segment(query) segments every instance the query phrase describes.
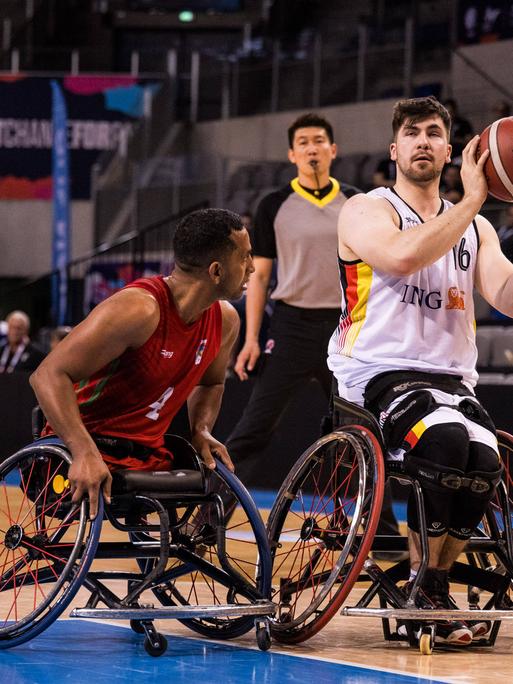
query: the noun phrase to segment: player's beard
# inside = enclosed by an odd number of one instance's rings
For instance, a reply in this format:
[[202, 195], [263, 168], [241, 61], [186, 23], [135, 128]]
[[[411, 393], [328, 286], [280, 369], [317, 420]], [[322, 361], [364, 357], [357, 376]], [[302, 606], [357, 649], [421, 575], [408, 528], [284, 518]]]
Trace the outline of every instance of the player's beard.
[[405, 166], [398, 158], [397, 163], [398, 167], [403, 175], [409, 180], [419, 183], [427, 183], [440, 178], [443, 167], [437, 168], [433, 162], [427, 164], [425, 168], [415, 169], [413, 161], [409, 166]]

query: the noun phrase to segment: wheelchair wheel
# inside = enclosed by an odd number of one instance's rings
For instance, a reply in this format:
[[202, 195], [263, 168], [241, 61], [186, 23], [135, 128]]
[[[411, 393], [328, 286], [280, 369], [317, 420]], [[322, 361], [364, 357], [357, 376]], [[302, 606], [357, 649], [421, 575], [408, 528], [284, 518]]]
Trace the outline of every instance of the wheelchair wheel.
[[29, 641], [56, 620], [76, 594], [94, 557], [102, 522], [103, 504], [100, 496], [98, 517], [91, 523], [88, 519], [88, 506], [84, 500], [79, 506], [72, 504], [67, 474], [71, 458], [68, 452], [56, 438], [31, 444], [7, 459], [0, 466], [0, 648], [8, 648]]
[[[504, 468], [502, 479], [498, 486], [494, 499], [492, 499], [485, 523], [486, 530], [490, 536], [495, 538], [500, 537], [505, 541], [509, 563], [508, 573], [513, 574], [513, 437], [506, 432], [498, 430], [497, 434], [499, 451]], [[512, 593], [510, 589], [510, 598]]]
[[506, 432], [499, 430], [498, 429], [497, 434], [499, 450], [502, 462], [504, 466], [503, 480], [505, 484], [507, 493], [512, 507], [513, 507], [513, 436]]
[[[190, 518], [187, 525], [195, 528], [193, 532], [185, 534], [183, 542], [195, 555], [199, 564], [191, 562], [187, 564], [176, 558], [171, 558], [166, 569], [166, 580], [152, 590], [162, 605], [178, 605], [185, 606], [254, 605], [256, 601], [270, 598], [271, 582], [271, 560], [265, 527], [250, 495], [240, 481], [218, 460], [216, 470], [209, 473], [210, 487], [225, 500], [230, 494], [236, 498], [236, 508], [226, 527], [225, 534], [217, 535], [218, 519], [213, 504], [201, 504]], [[181, 621], [191, 629], [205, 636], [224, 639], [240, 636], [254, 627], [254, 616], [236, 617], [196, 617]], [[152, 561], [146, 561], [145, 572], [152, 568]]]
[[350, 592], [368, 555], [378, 523], [382, 504], [384, 483], [384, 468], [381, 448], [372, 433], [360, 426], [343, 428], [320, 439], [302, 455], [285, 480], [279, 492], [268, 521], [268, 533], [273, 559], [273, 600], [279, 603], [279, 611], [272, 625], [273, 637], [286, 643], [298, 643], [316, 634], [334, 615]]

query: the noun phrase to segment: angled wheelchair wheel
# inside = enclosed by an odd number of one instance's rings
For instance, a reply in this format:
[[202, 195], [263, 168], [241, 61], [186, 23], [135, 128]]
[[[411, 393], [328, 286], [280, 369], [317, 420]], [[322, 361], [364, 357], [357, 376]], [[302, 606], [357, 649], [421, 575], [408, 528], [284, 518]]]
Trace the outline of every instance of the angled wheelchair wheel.
[[[224, 605], [253, 606], [258, 600], [269, 599], [271, 586], [271, 557], [265, 528], [255, 504], [244, 486], [222, 463], [218, 462], [215, 470], [209, 474], [210, 486], [224, 501], [235, 496], [236, 506], [224, 532], [213, 504], [198, 504], [185, 527], [189, 530], [183, 533], [182, 542], [193, 554], [188, 562], [178, 558], [171, 558], [168, 564], [164, 581], [152, 590], [163, 606], [219, 606]], [[220, 617], [196, 617], [181, 621], [191, 629], [205, 636], [221, 639], [228, 639], [242, 635], [254, 627], [254, 616], [224, 616]], [[145, 572], [152, 568], [152, 561], [148, 559]]]
[[502, 538], [505, 542], [509, 564], [508, 572], [513, 575], [513, 436], [498, 429], [497, 434], [499, 451], [504, 468], [502, 479], [497, 488], [495, 496], [491, 501], [488, 513], [486, 526], [490, 536]]
[[76, 594], [94, 557], [102, 522], [103, 504], [101, 499], [97, 518], [92, 523], [88, 519], [88, 507], [85, 500], [78, 506], [71, 503], [71, 494], [67, 477], [68, 467], [71, 461], [69, 453], [57, 439], [48, 439], [34, 443], [16, 453], [0, 465], [0, 648], [7, 648], [29, 641], [56, 620]]
[[269, 518], [268, 533], [273, 561], [273, 600], [279, 604], [279, 611], [272, 627], [273, 636], [278, 640], [287, 643], [301, 642], [316, 634], [335, 614], [346, 598], [357, 579], [370, 550], [381, 512], [385, 476], [381, 448], [372, 433], [362, 426], [342, 428], [320, 439], [303, 454], [292, 469], [281, 487]]

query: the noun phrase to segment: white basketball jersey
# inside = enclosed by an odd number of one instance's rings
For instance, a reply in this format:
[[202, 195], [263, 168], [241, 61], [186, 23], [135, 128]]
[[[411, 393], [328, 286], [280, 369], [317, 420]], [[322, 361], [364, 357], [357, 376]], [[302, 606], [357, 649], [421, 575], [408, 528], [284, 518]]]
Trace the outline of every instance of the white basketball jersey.
[[[456, 245], [435, 263], [411, 275], [401, 277], [389, 275], [372, 267], [360, 260], [349, 262], [339, 260], [342, 295], [342, 312], [339, 325], [333, 334], [328, 347], [328, 365], [342, 385], [346, 387], [362, 386], [379, 373], [390, 371], [409, 370], [461, 375], [466, 383], [474, 386], [477, 380], [473, 285], [479, 241], [476, 224], [472, 222]], [[369, 196], [385, 198], [393, 205], [400, 219], [400, 229], [405, 230], [422, 223], [422, 219], [393, 189], [380, 188], [370, 191]], [[441, 199], [440, 213], [453, 205], [449, 202]]]

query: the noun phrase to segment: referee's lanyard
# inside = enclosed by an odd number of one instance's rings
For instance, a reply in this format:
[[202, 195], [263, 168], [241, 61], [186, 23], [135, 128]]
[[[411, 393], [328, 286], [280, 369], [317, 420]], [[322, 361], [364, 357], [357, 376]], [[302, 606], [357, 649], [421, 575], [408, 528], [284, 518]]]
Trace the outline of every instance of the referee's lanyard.
[[0, 359], [0, 373], [12, 373], [14, 370], [24, 352], [26, 347], [26, 343], [20, 343], [11, 357], [11, 350], [9, 344], [6, 344]]

